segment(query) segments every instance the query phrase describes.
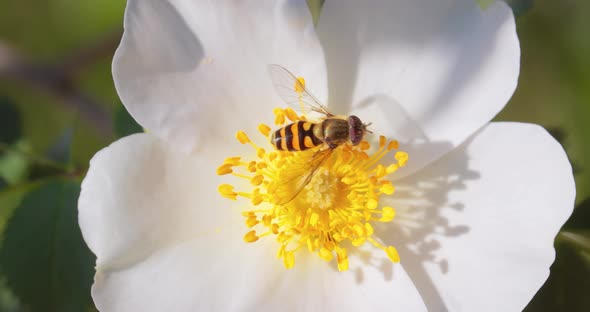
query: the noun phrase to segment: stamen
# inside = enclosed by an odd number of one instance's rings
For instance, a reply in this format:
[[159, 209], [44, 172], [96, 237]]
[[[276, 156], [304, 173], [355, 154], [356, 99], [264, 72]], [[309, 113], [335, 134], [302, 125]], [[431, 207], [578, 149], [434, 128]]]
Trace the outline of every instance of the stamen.
[[249, 138], [246, 133], [242, 131], [238, 131], [236, 135], [236, 137], [241, 144], [251, 143], [249, 142], [251, 142]]
[[251, 243], [256, 241], [260, 238], [256, 235], [256, 231], [252, 230], [252, 231], [247, 232], [244, 237], [244, 241], [248, 243]]
[[270, 135], [271, 129], [268, 125], [264, 124], [259, 124], [258, 129], [259, 131], [263, 136], [268, 137]]
[[[274, 236], [278, 245], [277, 255], [288, 270], [295, 265], [296, 253], [309, 251], [325, 261], [336, 261], [339, 271], [346, 271], [349, 267], [348, 252], [355, 252], [354, 248], [368, 243], [383, 251], [392, 262], [399, 262], [399, 256], [394, 246], [384, 246], [374, 235], [373, 223], [378, 222], [391, 222], [395, 217], [395, 211], [392, 207], [380, 205], [380, 195], [392, 195], [395, 191], [394, 185], [385, 178], [407, 164], [408, 154], [397, 150], [392, 158], [397, 161], [387, 166], [379, 164], [389, 152], [398, 149], [398, 141], [389, 141], [383, 136], [379, 137], [379, 147], [373, 154], [367, 154], [372, 145], [365, 140], [356, 146], [344, 144], [334, 149], [318, 168], [312, 167], [319, 162], [314, 157], [326, 147], [320, 146], [304, 151], [290, 152], [273, 150], [269, 152], [253, 143], [245, 132], [237, 131], [236, 138], [242, 144], [250, 143], [256, 156], [256, 160], [244, 160], [240, 157], [228, 157], [217, 169], [217, 175], [230, 175], [248, 181], [239, 185], [250, 185], [250, 190], [236, 191], [231, 184], [221, 184], [217, 190], [224, 197], [235, 201], [238, 197], [246, 198], [249, 206], [243, 213], [246, 231], [244, 242], [253, 243], [266, 236]], [[287, 119], [291, 121], [305, 120], [305, 116], [299, 116], [290, 108], [282, 109], [273, 109], [276, 124], [283, 125]], [[257, 130], [267, 139], [272, 130], [266, 124], [260, 124]], [[353, 246], [350, 251], [343, 247], [347, 242]], [[313, 168], [311, 179], [305, 180]], [[303, 85], [305, 81], [299, 81], [295, 86]]]

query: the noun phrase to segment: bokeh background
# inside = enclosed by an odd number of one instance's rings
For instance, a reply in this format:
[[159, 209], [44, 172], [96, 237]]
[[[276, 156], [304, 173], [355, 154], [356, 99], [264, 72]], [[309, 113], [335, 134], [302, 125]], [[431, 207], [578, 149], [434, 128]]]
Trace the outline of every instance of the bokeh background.
[[[118, 138], [142, 130], [128, 115], [117, 96], [110, 73], [112, 57], [122, 33], [124, 0], [93, 2], [73, 0], [2, 0], [0, 4], [0, 311], [95, 311], [90, 295], [95, 258], [83, 242], [77, 222], [76, 202], [89, 160], [94, 153]], [[515, 12], [522, 51], [522, 65], [518, 88], [511, 101], [496, 119], [537, 123], [546, 127], [564, 146], [574, 167], [577, 186], [576, 210], [556, 239], [557, 258], [551, 269], [551, 276], [525, 311], [590, 311], [590, 0], [507, 0]], [[311, 8], [317, 9], [322, 1], [308, 0]]]

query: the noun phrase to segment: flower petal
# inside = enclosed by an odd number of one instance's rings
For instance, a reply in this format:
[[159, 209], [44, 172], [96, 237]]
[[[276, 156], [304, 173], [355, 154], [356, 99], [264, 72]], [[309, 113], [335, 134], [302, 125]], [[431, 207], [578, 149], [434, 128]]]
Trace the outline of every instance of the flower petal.
[[[156, 250], [215, 230], [217, 226], [228, 220], [223, 213], [229, 213], [228, 209], [221, 209], [227, 204], [222, 205], [216, 190], [217, 184], [212, 178], [216, 167], [205, 159], [194, 157], [189, 158], [171, 151], [168, 145], [149, 134], [137, 134], [119, 140], [96, 154], [91, 161], [89, 170], [82, 184], [82, 188], [78, 204], [80, 226], [85, 240], [97, 257], [97, 268], [115, 268], [129, 265], [143, 259]], [[207, 218], [202, 217], [203, 211], [207, 213]]]
[[402, 262], [430, 309], [436, 311], [447, 309], [451, 311], [521, 311], [531, 299], [549, 275], [549, 268], [554, 259], [553, 241], [560, 228], [572, 212], [575, 195], [575, 189], [571, 166], [563, 149], [544, 129], [536, 125], [517, 123], [491, 123], [454, 151], [407, 179], [400, 181], [394, 205], [398, 210], [398, 230], [390, 229], [385, 236], [399, 244], [402, 240], [404, 248], [398, 248]]
[[185, 151], [193, 151], [196, 147], [209, 148], [218, 141], [232, 137], [237, 129], [255, 129], [258, 120], [272, 120], [271, 108], [284, 105], [273, 89], [267, 70], [267, 65], [273, 63], [280, 64], [312, 81], [320, 97], [326, 95], [325, 68], [322, 51], [312, 26], [311, 18], [304, 1], [195, 1], [129, 0], [125, 16], [125, 32], [113, 63], [113, 75], [118, 92], [127, 109], [138, 122], [157, 136], [173, 143]]
[[520, 51], [512, 10], [501, 0], [482, 11], [475, 0], [427, 0], [405, 1], [375, 0], [369, 4], [352, 0], [336, 1], [326, 0], [318, 26], [318, 32], [323, 44], [328, 70], [330, 107], [341, 113], [353, 112], [366, 122], [372, 122], [371, 130], [399, 140], [402, 147], [410, 153], [411, 158], [401, 175], [408, 175], [450, 151], [493, 118], [506, 104], [516, 87], [519, 70]]
[[425, 311], [424, 305], [412, 283], [400, 265], [395, 265], [383, 272], [380, 267], [370, 267], [342, 273], [313, 256], [289, 270], [284, 269], [279, 260], [274, 257], [276, 242], [246, 244], [230, 230], [162, 250], [137, 265], [116, 271], [98, 271], [93, 288], [93, 297], [99, 309], [105, 311], [382, 311], [390, 310], [409, 311]]

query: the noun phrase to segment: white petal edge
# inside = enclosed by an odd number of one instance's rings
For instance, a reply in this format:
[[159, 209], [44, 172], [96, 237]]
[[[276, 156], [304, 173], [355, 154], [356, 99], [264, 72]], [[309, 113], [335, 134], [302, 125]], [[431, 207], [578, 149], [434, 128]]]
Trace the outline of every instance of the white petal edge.
[[[162, 250], [136, 265], [117, 271], [97, 271], [92, 293], [98, 308], [104, 311], [316, 311], [427, 311], [412, 282], [399, 264], [383, 272], [380, 267], [365, 267], [342, 273], [327, 264], [314, 255], [298, 261], [293, 269], [287, 271], [275, 256], [277, 244], [271, 240], [257, 242], [253, 244], [245, 244], [237, 232], [222, 232], [205, 238], [201, 238]], [[360, 261], [355, 257], [351, 257], [351, 261]]]
[[[82, 183], [78, 204], [79, 222], [85, 241], [97, 257], [97, 267], [114, 269], [130, 265], [145, 258], [159, 249], [214, 231], [216, 227], [227, 221], [226, 216], [230, 213], [229, 209], [222, 209], [226, 204], [217, 193], [216, 165], [205, 158], [196, 156], [188, 157], [182, 153], [174, 151], [169, 145], [150, 134], [136, 134], [121, 139], [100, 151], [92, 158], [88, 172]], [[202, 217], [205, 212], [207, 217]]]
[[409, 152], [411, 157], [407, 167], [398, 174], [403, 176], [411, 174], [450, 151], [491, 120], [506, 104], [516, 88], [520, 64], [520, 50], [512, 11], [504, 1], [498, 1], [483, 11], [474, 0], [375, 0], [368, 3], [351, 0], [326, 0], [318, 26], [318, 32], [324, 47], [328, 71], [330, 107], [341, 105], [339, 113], [353, 112], [365, 122], [372, 122], [370, 130], [399, 140], [403, 149]]
[[145, 128], [155, 135], [170, 142], [185, 152], [211, 148], [219, 142], [232, 137], [237, 129], [252, 130], [260, 122], [273, 121], [272, 108], [284, 105], [273, 88], [267, 70], [267, 64], [279, 64], [304, 77], [313, 85], [317, 97], [326, 98], [325, 68], [322, 50], [315, 33], [305, 0], [259, 1], [236, 1], [222, 0], [213, 2], [200, 0], [129, 0], [125, 14], [125, 31], [113, 62], [113, 74], [117, 90], [124, 104], [132, 116]]
[[571, 165], [562, 147], [543, 128], [536, 125], [519, 123], [491, 123], [454, 151], [412, 176], [399, 182], [394, 206], [398, 209], [398, 228], [382, 235], [390, 238], [399, 249], [402, 262], [431, 311], [522, 311], [547, 278], [555, 255], [553, 246], [554, 238], [574, 209], [575, 188]]

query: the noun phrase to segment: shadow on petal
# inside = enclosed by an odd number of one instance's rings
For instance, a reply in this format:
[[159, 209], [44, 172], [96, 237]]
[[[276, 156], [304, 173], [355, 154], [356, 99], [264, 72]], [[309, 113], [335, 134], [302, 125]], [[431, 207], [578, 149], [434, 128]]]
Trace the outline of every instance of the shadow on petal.
[[[452, 153], [452, 162], [445, 166], [437, 166], [436, 162], [413, 175], [395, 182], [397, 192], [384, 200], [384, 205], [390, 205], [396, 209], [397, 215], [392, 223], [382, 224], [375, 228], [378, 237], [382, 239], [385, 244], [395, 246], [400, 254], [401, 264], [411, 277], [427, 306], [438, 309], [445, 306], [438, 291], [425, 268], [426, 264], [437, 264], [442, 274], [446, 274], [455, 268], [444, 256], [437, 252], [441, 247], [439, 238], [449, 238], [469, 235], [470, 227], [466, 224], [458, 224], [444, 216], [450, 214], [446, 212], [451, 209], [455, 213], [460, 213], [466, 209], [472, 209], [477, 207], [466, 207], [460, 202], [449, 202], [449, 193], [460, 190], [466, 190], [466, 181], [477, 180], [480, 176], [478, 172], [469, 167], [469, 156], [461, 149]], [[420, 149], [427, 151], [445, 142], [421, 143], [410, 148], [416, 151]], [[385, 267], [383, 271], [386, 279], [389, 269]]]
[[[182, 72], [189, 72], [199, 65], [204, 54], [203, 46], [186, 22], [173, 5], [167, 1], [151, 1], [144, 3], [137, 1], [129, 1], [126, 11], [125, 33], [115, 59], [115, 75], [122, 75], [120, 80], [137, 78], [155, 74]], [[116, 66], [118, 64], [126, 64], [123, 66]]]
[[[448, 218], [448, 210], [460, 214], [466, 209], [474, 209], [478, 207], [465, 207], [462, 202], [449, 202], [449, 194], [455, 191], [466, 190], [468, 181], [480, 179], [480, 174], [469, 166], [469, 157], [463, 149], [458, 149], [452, 153], [452, 161], [445, 160], [446, 166], [438, 166], [436, 162], [414, 174], [394, 182], [396, 189], [395, 193], [382, 199], [381, 205], [395, 207], [396, 216], [393, 222], [374, 224], [376, 238], [386, 246], [393, 246], [398, 250], [403, 268], [412, 280], [418, 292], [429, 309], [439, 310], [445, 307], [442, 297], [426, 269], [426, 265], [436, 265], [443, 275], [457, 268], [439, 252], [442, 246], [441, 238], [457, 238], [470, 233], [469, 224], [459, 224]], [[392, 281], [395, 277], [395, 267], [400, 265], [392, 263], [384, 253], [367, 242], [360, 247], [346, 246], [351, 259], [350, 270], [354, 275], [356, 284], [366, 284], [365, 269], [369, 267], [379, 270], [384, 281]], [[451, 144], [447, 142], [421, 142], [404, 145], [400, 150], [411, 150], [417, 153], [424, 153]], [[333, 271], [338, 271], [335, 261], [329, 264]]]

